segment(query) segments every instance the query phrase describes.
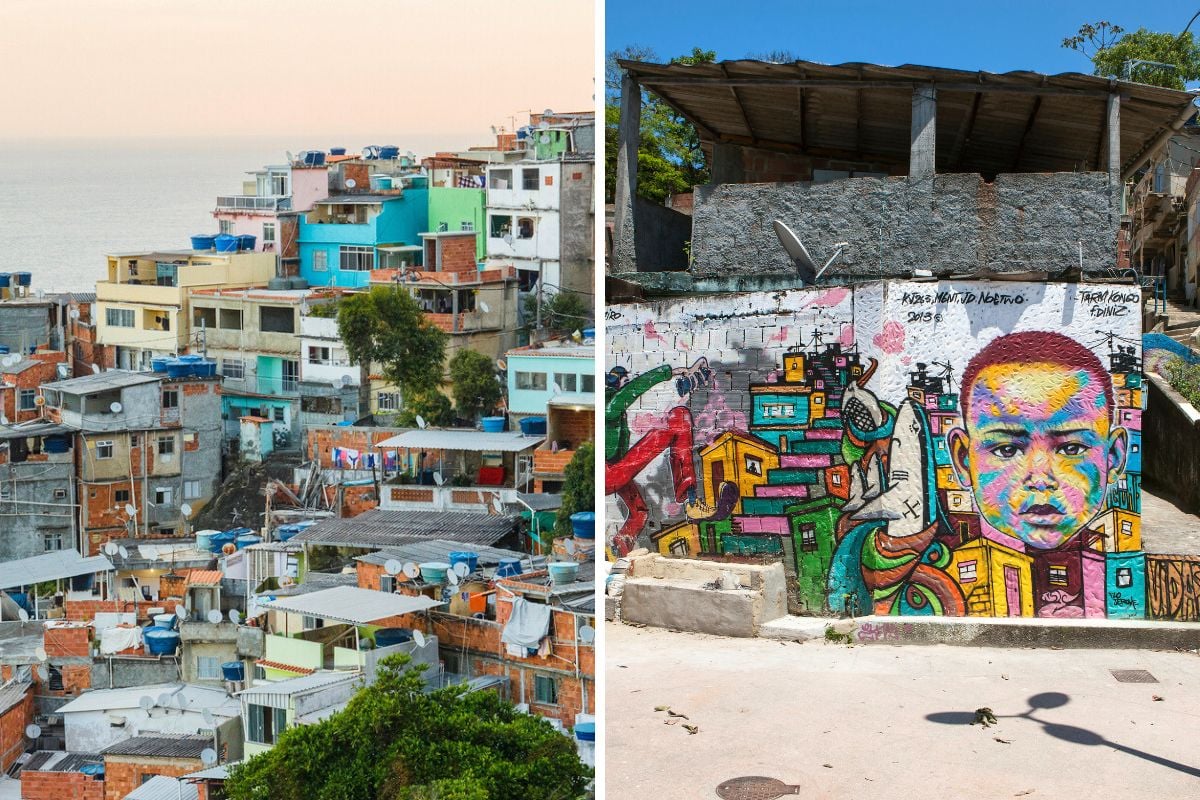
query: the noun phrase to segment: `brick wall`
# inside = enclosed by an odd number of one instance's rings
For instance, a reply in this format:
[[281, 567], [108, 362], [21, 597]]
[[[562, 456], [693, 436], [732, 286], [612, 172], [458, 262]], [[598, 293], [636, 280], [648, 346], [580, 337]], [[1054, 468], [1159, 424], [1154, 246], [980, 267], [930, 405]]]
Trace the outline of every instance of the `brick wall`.
[[332, 462], [332, 451], [334, 447], [354, 449], [366, 453], [375, 452], [374, 445], [409, 429], [378, 427], [368, 428], [346, 427], [314, 427], [308, 428], [306, 447], [308, 457], [319, 461], [319, 467], [326, 469], [332, 469], [340, 466]]
[[65, 616], [66, 620], [93, 622], [96, 614], [100, 612], [133, 613], [137, 614], [139, 620], [147, 619], [147, 609], [152, 608], [164, 608], [166, 613], [174, 613], [176, 607], [182, 603], [177, 599], [161, 599], [157, 601], [151, 601], [143, 600], [132, 602], [117, 600], [73, 600], [67, 599], [64, 604]]
[[105, 781], [77, 772], [23, 772], [20, 778], [21, 800], [105, 800]]
[[86, 657], [90, 655], [91, 628], [86, 625], [61, 626], [49, 624], [45, 627], [43, 645], [48, 658], [81, 656]]
[[33, 720], [33, 703], [32, 694], [28, 689], [22, 700], [0, 715], [0, 773], [5, 772], [23, 752], [26, 744], [24, 730]]
[[91, 664], [71, 664], [59, 666], [63, 684], [63, 694], [68, 695], [78, 695], [91, 688]]
[[[467, 272], [474, 273], [477, 269], [476, 255], [477, 251], [475, 236], [440, 237], [439, 244], [441, 251], [441, 270], [445, 272]], [[431, 270], [435, 265], [426, 265]]]
[[594, 412], [590, 410], [582, 411], [574, 411], [566, 409], [551, 409], [550, 429], [555, 440], [560, 442], [567, 442], [569, 449], [577, 449], [580, 444], [593, 441], [595, 437]]
[[375, 508], [379, 505], [378, 495], [374, 486], [347, 486], [343, 488], [343, 497], [341, 511], [341, 517], [354, 517], [368, 510]]
[[66, 354], [60, 351], [40, 351], [29, 357], [37, 364], [17, 373], [5, 372], [0, 375], [4, 383], [14, 389], [4, 392], [4, 412], [12, 422], [24, 422], [38, 418], [40, 414], [39, 409], [19, 410], [19, 394], [21, 390], [36, 390], [40, 385], [57, 380], [57, 371], [56, 364], [66, 360]]
[[146, 780], [147, 776], [162, 775], [177, 777], [204, 769], [199, 759], [180, 759], [106, 755], [105, 760], [105, 800], [121, 800]]
[[541, 474], [561, 476], [566, 466], [574, 455], [575, 450], [561, 450], [557, 452], [553, 452], [549, 449], [540, 448], [534, 451], [534, 472]]

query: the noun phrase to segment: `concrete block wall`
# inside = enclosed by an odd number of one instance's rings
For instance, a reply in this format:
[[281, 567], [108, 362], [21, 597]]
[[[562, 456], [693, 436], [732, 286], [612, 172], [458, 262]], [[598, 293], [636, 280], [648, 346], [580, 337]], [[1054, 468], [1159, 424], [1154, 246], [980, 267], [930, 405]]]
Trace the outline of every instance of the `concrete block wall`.
[[105, 800], [105, 780], [77, 772], [66, 772], [37, 771], [22, 773], [20, 779], [20, 800]]

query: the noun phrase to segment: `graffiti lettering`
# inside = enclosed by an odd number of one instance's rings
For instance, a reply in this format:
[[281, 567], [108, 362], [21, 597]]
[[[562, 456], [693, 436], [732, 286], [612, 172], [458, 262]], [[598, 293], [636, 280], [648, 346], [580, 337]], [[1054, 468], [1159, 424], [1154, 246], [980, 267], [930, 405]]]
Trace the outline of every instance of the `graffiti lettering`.
[[1081, 301], [1088, 303], [1100, 303], [1129, 304], [1140, 303], [1141, 298], [1139, 292], [1134, 290], [1112, 289], [1107, 288], [1103, 289], [1081, 289], [1079, 295]]
[[1108, 596], [1109, 598], [1109, 606], [1114, 608], [1129, 607], [1131, 608], [1136, 606], [1136, 600], [1131, 597], [1127, 597], [1118, 592], [1110, 592]]
[[1181, 621], [1200, 621], [1200, 557], [1190, 556], [1146, 556], [1146, 571], [1148, 616], [1157, 619]]
[[922, 322], [941, 322], [943, 318], [943, 314], [936, 314], [930, 311], [918, 312], [909, 312], [907, 320], [909, 323]]
[[906, 291], [901, 294], [901, 305], [967, 305], [976, 304], [997, 306], [1004, 305], [1023, 305], [1027, 299], [1022, 295], [1004, 293], [992, 290], [978, 291], [965, 290], [961, 291], [940, 291], [933, 293], [925, 293], [913, 291]]

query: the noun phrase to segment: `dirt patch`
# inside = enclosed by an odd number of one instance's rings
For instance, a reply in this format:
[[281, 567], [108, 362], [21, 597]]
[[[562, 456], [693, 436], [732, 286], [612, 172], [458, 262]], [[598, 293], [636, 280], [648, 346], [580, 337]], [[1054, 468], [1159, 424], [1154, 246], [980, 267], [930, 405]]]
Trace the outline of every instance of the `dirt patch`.
[[203, 508], [193, 524], [196, 530], [226, 530], [237, 527], [262, 528], [265, 509], [264, 487], [269, 479], [276, 479], [289, 484], [293, 479], [293, 471], [300, 463], [296, 456], [273, 456], [261, 464], [241, 462], [234, 464], [228, 473], [217, 496]]

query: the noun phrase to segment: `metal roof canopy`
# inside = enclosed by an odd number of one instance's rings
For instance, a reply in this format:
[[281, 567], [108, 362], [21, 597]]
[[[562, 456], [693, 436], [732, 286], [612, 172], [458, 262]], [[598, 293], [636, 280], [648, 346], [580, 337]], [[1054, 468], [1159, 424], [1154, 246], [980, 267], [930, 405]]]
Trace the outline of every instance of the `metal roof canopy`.
[[536, 447], [545, 437], [526, 436], [519, 432], [486, 433], [469, 429], [438, 430], [430, 429], [417, 429], [404, 432], [376, 444], [377, 449], [397, 448], [427, 450], [442, 450], [476, 452], [519, 452]]
[[423, 596], [417, 597], [388, 593], [351, 586], [341, 586], [295, 597], [278, 598], [260, 605], [268, 609], [333, 620], [356, 625], [365, 625], [384, 618], [422, 611], [445, 604]]
[[304, 545], [372, 548], [377, 549], [436, 539], [447, 539], [469, 544], [492, 545], [508, 536], [515, 529], [516, 517], [466, 512], [447, 512], [418, 510], [390, 511], [376, 508], [352, 518], [329, 518], [288, 540]]
[[1077, 73], [1048, 75], [1020, 70], [1001, 74], [911, 65], [892, 67], [863, 63], [828, 65], [802, 61], [780, 64], [750, 60], [684, 65], [620, 60], [619, 65], [638, 83], [656, 94], [691, 121], [707, 143], [720, 142], [850, 161], [902, 165], [909, 164], [911, 100], [915, 88], [932, 86], [937, 92], [936, 172], [981, 173], [1107, 171], [1105, 147], [1109, 94], [1120, 95], [1120, 156], [1123, 177], [1138, 167], [1148, 152], [1192, 104], [1193, 96], [1186, 92]]
[[73, 550], [62, 550], [28, 558], [0, 563], [0, 589], [5, 589], [31, 585], [45, 581], [62, 579], [101, 572], [113, 571], [114, 567], [106, 557], [101, 555], [84, 558]]

